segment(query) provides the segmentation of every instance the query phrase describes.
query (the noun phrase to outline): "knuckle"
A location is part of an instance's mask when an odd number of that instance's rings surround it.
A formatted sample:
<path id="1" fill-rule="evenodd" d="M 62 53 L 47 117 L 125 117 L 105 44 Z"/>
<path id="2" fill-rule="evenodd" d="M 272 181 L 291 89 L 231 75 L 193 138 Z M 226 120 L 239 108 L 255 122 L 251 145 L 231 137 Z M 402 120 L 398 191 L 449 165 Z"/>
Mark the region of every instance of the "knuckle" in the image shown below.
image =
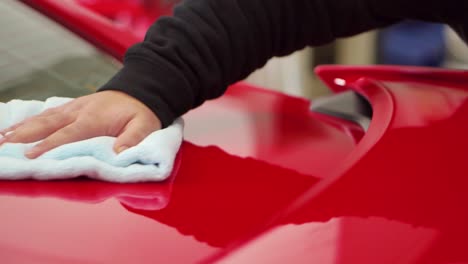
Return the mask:
<path id="1" fill-rule="evenodd" d="M 138 141 L 143 139 L 149 134 L 147 133 L 143 130 L 136 130 L 131 134 L 131 138 L 132 137 L 134 141 Z"/>
<path id="2" fill-rule="evenodd" d="M 50 127 L 58 125 L 57 124 L 57 120 L 54 119 L 49 117 L 40 117 L 33 121 L 38 123 L 37 124 L 37 125 L 44 129 L 50 128 Z"/>
<path id="3" fill-rule="evenodd" d="M 56 107 L 52 108 L 50 108 L 42 112 L 40 115 L 47 115 L 54 114 L 58 112 L 58 108 Z"/>
<path id="4" fill-rule="evenodd" d="M 64 128 L 59 131 L 59 134 L 61 134 L 65 136 L 69 136 L 78 134 L 80 131 L 80 129 L 77 123 L 73 123 L 73 124 Z"/>
<path id="5" fill-rule="evenodd" d="M 93 123 L 96 123 L 96 121 L 92 122 L 94 121 L 90 118 L 80 118 L 76 120 L 75 120 L 71 126 L 70 127 L 74 130 L 81 131 L 85 130 L 88 131 L 92 131 L 94 126 L 97 126 Z"/>
<path id="6" fill-rule="evenodd" d="M 90 124 L 92 124 L 98 121 L 100 119 L 95 115 L 97 114 L 94 114 L 86 112 L 81 112 L 75 122 L 81 126 L 90 126 Z"/>

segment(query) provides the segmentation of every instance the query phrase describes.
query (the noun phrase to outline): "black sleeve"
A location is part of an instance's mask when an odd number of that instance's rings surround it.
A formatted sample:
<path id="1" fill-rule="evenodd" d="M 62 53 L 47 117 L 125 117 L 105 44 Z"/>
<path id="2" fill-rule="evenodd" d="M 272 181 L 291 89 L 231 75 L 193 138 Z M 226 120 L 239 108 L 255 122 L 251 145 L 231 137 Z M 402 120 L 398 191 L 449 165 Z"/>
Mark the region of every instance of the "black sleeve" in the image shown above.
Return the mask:
<path id="1" fill-rule="evenodd" d="M 173 16 L 159 19 L 148 31 L 144 41 L 132 47 L 127 51 L 124 61 L 124 67 L 107 83 L 100 90 L 117 90 L 122 91 L 138 99 L 148 106 L 160 119 L 164 127 L 171 124 L 174 119 L 209 99 L 217 97 L 224 93 L 228 85 L 244 78 L 254 70 L 264 65 L 269 58 L 289 54 L 308 45 L 321 45 L 340 37 L 345 37 L 390 24 L 404 18 L 411 18 L 435 20 L 434 16 L 428 15 L 418 9 L 424 9 L 432 3 L 459 2 L 454 0 L 281 0 L 186 0 L 176 7 Z"/>

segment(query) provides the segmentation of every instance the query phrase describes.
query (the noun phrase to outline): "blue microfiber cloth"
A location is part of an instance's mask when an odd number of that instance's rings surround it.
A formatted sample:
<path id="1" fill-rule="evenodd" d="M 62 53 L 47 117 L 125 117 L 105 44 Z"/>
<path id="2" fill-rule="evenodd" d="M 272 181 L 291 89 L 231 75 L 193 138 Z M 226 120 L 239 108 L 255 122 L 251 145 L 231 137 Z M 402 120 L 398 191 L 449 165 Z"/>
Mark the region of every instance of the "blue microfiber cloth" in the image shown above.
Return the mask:
<path id="1" fill-rule="evenodd" d="M 33 160 L 26 158 L 24 153 L 38 143 L 25 144 L 13 143 L 6 143 L 0 147 L 0 179 L 11 180 L 31 179 L 44 180 L 67 179 L 82 176 L 105 181 L 118 182 L 162 181 L 168 177 L 171 173 L 175 159 L 183 138 L 183 119 L 178 119 L 169 127 L 154 132 L 145 138 L 141 143 L 118 154 L 113 151 L 113 144 L 117 138 L 103 136 L 63 145 L 52 150 Z M 34 101 L 13 100 L 7 103 L 0 103 L 0 129 L 4 129 L 21 121 L 31 116 L 36 115 L 50 108 L 59 106 L 73 100 L 70 98 L 51 97 L 44 102 Z"/>

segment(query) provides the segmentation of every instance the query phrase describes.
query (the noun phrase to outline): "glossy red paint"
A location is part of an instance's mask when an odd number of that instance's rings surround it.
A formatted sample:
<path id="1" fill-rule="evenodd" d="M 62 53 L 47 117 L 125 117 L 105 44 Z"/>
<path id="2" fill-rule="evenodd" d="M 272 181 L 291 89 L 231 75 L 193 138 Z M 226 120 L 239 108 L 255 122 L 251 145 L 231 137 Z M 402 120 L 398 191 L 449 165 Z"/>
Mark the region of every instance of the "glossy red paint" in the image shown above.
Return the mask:
<path id="1" fill-rule="evenodd" d="M 143 38 L 148 28 L 149 28 L 156 18 L 165 15 L 171 15 L 173 6 L 178 1 L 172 0 L 74 0 L 79 4 L 110 19 L 118 24 L 129 28 L 141 38 Z"/>
<path id="2" fill-rule="evenodd" d="M 289 207 L 277 221 L 287 225 L 278 225 L 236 250 L 225 255 L 221 262 L 228 263 L 319 263 L 468 263 L 468 253 L 466 246 L 468 242 L 468 211 L 465 206 L 468 199 L 468 164 L 466 160 L 468 149 L 468 90 L 462 85 L 463 81 L 468 84 L 468 72 L 454 71 L 452 79 L 450 72 L 431 69 L 363 68 L 323 68 L 319 71 L 326 77 L 346 79 L 348 86 L 366 96 L 372 104 L 374 113 L 370 128 L 354 150 L 323 180 L 310 189 Z M 380 80 L 382 75 L 372 76 L 373 71 L 392 77 L 392 81 Z M 408 72 L 414 73 L 419 78 L 413 78 Z M 346 76 L 360 77 L 351 79 Z M 422 80 L 426 74 L 428 79 Z"/>
<path id="3" fill-rule="evenodd" d="M 212 101 L 206 102 L 203 107 L 190 112 L 185 117 L 186 122 L 185 135 L 186 139 L 201 146 L 215 145 L 237 156 L 253 158 L 317 177 L 322 177 L 352 150 L 363 134 L 362 128 L 355 124 L 309 111 L 310 101 L 305 99 L 287 96 L 283 94 L 254 87 L 243 83 L 240 83 L 229 88 L 228 92 L 222 98 Z"/>
<path id="4" fill-rule="evenodd" d="M 106 17 L 113 19 L 117 19 L 122 13 L 127 14 L 134 19 L 142 18 L 146 19 L 147 18 L 153 20 L 161 16 L 166 15 L 170 15 L 172 6 L 176 1 L 168 0 L 170 1 L 150 0 L 74 0 L 79 4 L 96 12 Z"/>
<path id="5" fill-rule="evenodd" d="M 2 214 L 0 229 L 0 255 L 5 263 L 189 263 L 197 262 L 262 263 L 467 263 L 468 212 L 466 205 L 468 190 L 468 164 L 465 160 L 468 150 L 468 115 L 467 90 L 462 85 L 468 82 L 467 73 L 420 68 L 384 68 L 325 67 L 317 71 L 334 90 L 344 90 L 335 84 L 335 78 L 344 80 L 347 89 L 353 89 L 370 100 L 374 112 L 370 127 L 365 136 L 356 125 L 337 119 L 309 112 L 309 102 L 240 83 L 231 87 L 226 95 L 186 115 L 186 139 L 179 154 L 180 164 L 168 182 L 145 184 L 113 184 L 84 180 L 49 182 L 0 182 L 0 210 Z M 95 41 L 116 41 L 111 45 L 124 46 L 126 41 L 106 37 L 103 28 L 92 31 L 88 22 L 80 22 L 86 12 L 70 15 L 60 1 L 28 1 L 45 11 L 52 4 L 56 6 L 47 14 L 75 22 L 67 24 L 76 31 Z M 96 20 L 94 26 L 99 28 L 102 23 Z"/>

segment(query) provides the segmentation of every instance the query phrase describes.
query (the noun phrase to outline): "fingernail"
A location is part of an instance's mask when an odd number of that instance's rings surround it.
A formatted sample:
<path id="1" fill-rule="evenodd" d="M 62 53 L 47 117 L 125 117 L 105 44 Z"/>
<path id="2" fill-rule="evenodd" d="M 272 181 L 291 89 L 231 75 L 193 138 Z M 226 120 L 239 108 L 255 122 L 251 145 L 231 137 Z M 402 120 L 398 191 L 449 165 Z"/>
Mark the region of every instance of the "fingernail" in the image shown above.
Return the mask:
<path id="1" fill-rule="evenodd" d="M 4 134 L 1 134 L 0 132 L 0 145 L 4 143 L 9 139 L 7 138 L 11 138 L 12 134 L 15 131 L 10 131 Z"/>
<path id="2" fill-rule="evenodd" d="M 34 148 L 31 149 L 25 152 L 25 156 L 29 158 L 34 158 L 37 154 L 38 150 Z"/>
<path id="3" fill-rule="evenodd" d="M 122 152 L 128 149 L 130 147 L 124 146 L 122 146 L 117 149 L 117 154 Z"/>
<path id="4" fill-rule="evenodd" d="M 0 145 L 4 143 L 8 140 L 8 137 L 7 136 L 12 133 L 8 133 L 4 134 L 0 133 Z"/>

